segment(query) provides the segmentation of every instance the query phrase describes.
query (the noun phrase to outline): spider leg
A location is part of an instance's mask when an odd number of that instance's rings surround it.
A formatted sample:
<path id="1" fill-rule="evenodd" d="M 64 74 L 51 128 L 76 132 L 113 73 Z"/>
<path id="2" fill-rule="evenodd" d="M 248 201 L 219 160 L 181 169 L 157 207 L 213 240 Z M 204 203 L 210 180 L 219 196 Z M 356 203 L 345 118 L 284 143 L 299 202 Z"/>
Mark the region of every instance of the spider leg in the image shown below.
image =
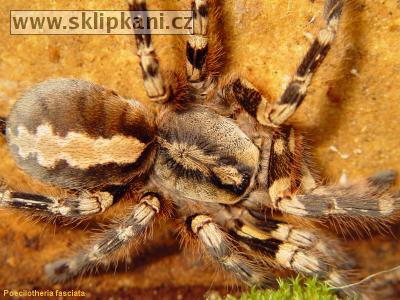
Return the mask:
<path id="1" fill-rule="evenodd" d="M 271 172 L 269 179 L 268 195 L 263 195 L 263 200 L 260 200 L 260 195 L 253 193 L 258 202 L 262 202 L 267 206 L 279 209 L 282 212 L 294 215 L 314 218 L 343 217 L 352 219 L 361 218 L 365 218 L 373 220 L 390 221 L 399 214 L 400 204 L 400 197 L 387 192 L 394 180 L 396 173 L 392 171 L 381 172 L 360 182 L 346 185 L 316 186 L 310 189 L 297 189 L 293 184 L 296 180 L 291 178 L 287 171 L 282 171 L 280 165 L 286 158 L 282 156 L 274 163 L 270 165 L 270 169 L 280 169 L 280 172 Z M 302 182 L 307 182 L 304 178 L 303 174 Z"/>
<path id="2" fill-rule="evenodd" d="M 186 44 L 186 70 L 188 82 L 200 95 L 204 95 L 213 84 L 216 71 L 220 63 L 220 47 L 215 38 L 213 41 L 213 25 L 217 22 L 216 18 L 217 10 L 215 1 L 201 0 L 193 0 L 191 5 L 192 13 L 193 11 L 194 25 L 193 34 L 189 35 Z"/>
<path id="3" fill-rule="evenodd" d="M 373 226 L 379 226 L 392 222 L 398 217 L 400 210 L 400 196 L 387 192 L 392 184 L 396 174 L 394 171 L 384 171 L 357 183 L 330 186 L 324 185 L 318 186 L 309 171 L 305 170 L 303 162 L 298 160 L 293 160 L 287 145 L 287 138 L 278 143 L 283 145 L 284 151 L 280 146 L 276 149 L 273 144 L 278 140 L 273 139 L 271 153 L 266 191 L 252 191 L 243 204 L 247 207 L 253 208 L 259 205 L 277 209 L 288 214 L 316 219 L 326 219 L 332 217 L 339 221 L 344 221 L 343 225 L 353 224 L 351 220 L 355 221 L 367 230 L 363 222 Z M 286 167 L 291 165 L 293 169 Z M 279 139 L 285 135 L 280 135 Z"/>
<path id="4" fill-rule="evenodd" d="M 372 186 L 362 183 L 357 183 L 346 186 L 319 186 L 309 193 L 305 194 L 294 194 L 284 196 L 275 200 L 275 206 L 283 212 L 299 216 L 315 218 L 341 217 L 354 218 L 364 218 L 379 221 L 392 221 L 399 214 L 400 206 L 400 197 L 394 195 L 390 193 L 383 193 Z"/>
<path id="5" fill-rule="evenodd" d="M 394 184 L 395 180 L 397 176 L 397 172 L 396 170 L 388 169 L 390 170 L 386 170 L 380 171 L 367 178 L 366 179 L 366 183 L 369 185 L 373 186 L 383 192 L 389 190 Z M 340 180 L 340 184 L 344 186 L 348 186 L 351 182 L 346 178 Z"/>
<path id="6" fill-rule="evenodd" d="M 277 126 L 284 123 L 295 111 L 302 102 L 306 95 L 308 87 L 311 81 L 313 75 L 326 56 L 336 35 L 343 6 L 343 0 L 326 0 L 325 4 L 324 13 L 326 25 L 319 33 L 302 61 L 296 71 L 296 73 L 279 99 L 268 113 L 268 118 L 271 124 Z"/>
<path id="7" fill-rule="evenodd" d="M 103 212 L 112 205 L 115 199 L 111 193 L 103 191 L 93 192 L 83 192 L 77 195 L 55 197 L 14 191 L 6 189 L 2 189 L 0 192 L 0 207 L 14 208 L 38 212 L 52 215 L 70 217 L 82 217 Z"/>
<path id="8" fill-rule="evenodd" d="M 356 266 L 356 262 L 344 252 L 337 240 L 328 236 L 320 231 L 316 228 L 299 227 L 286 221 L 277 220 L 272 216 L 267 216 L 262 208 L 254 209 L 246 209 L 239 204 L 239 206 L 229 207 L 226 216 L 228 219 L 225 224 L 225 228 L 229 229 L 229 234 L 233 237 L 252 253 L 251 257 L 258 257 L 259 261 L 279 270 L 283 268 L 291 270 L 309 276 L 317 275 L 322 279 L 331 284 L 338 287 L 349 283 L 351 272 Z M 354 289 L 348 289 L 344 291 L 349 295 L 354 295 L 358 292 Z"/>
<path id="9" fill-rule="evenodd" d="M 239 222 L 230 232 L 230 235 L 248 247 L 252 257 L 257 257 L 260 262 L 271 266 L 277 269 L 287 269 L 308 276 L 313 276 L 317 275 L 319 278 L 336 287 L 347 285 L 349 281 L 348 271 L 351 265 L 345 263 L 346 256 L 340 256 L 344 253 L 336 247 L 329 249 L 326 248 L 333 245 L 324 240 L 323 236 L 315 236 L 310 232 L 303 230 L 296 231 L 293 226 L 286 224 L 280 224 L 277 230 L 273 230 L 269 233 L 254 226 L 250 228 L 246 225 Z M 343 291 L 349 295 L 356 295 L 357 291 L 353 289 L 347 289 Z"/>
<path id="10" fill-rule="evenodd" d="M 222 88 L 222 95 L 228 95 L 234 99 L 251 115 L 256 118 L 260 124 L 273 127 L 277 127 L 285 122 L 296 110 L 302 102 L 305 97 L 313 75 L 328 53 L 335 36 L 338 27 L 343 5 L 343 0 L 326 0 L 324 11 L 326 26 L 319 33 L 297 69 L 295 74 L 283 93 L 275 103 L 271 103 L 261 95 L 253 85 L 247 81 L 242 79 L 237 79 L 233 80 Z"/>
<path id="11" fill-rule="evenodd" d="M 302 154 L 301 147 L 299 144 L 299 139 L 301 138 L 292 126 L 284 125 L 273 133 L 271 144 L 271 150 L 269 160 L 269 165 L 267 183 L 267 187 L 272 199 L 278 195 L 287 191 L 291 191 L 297 189 L 301 184 L 300 180 L 302 175 L 301 173 L 303 164 L 299 163 Z"/>
<path id="12" fill-rule="evenodd" d="M 223 100 L 228 102 L 231 106 L 232 104 L 237 103 L 249 114 L 253 117 L 261 124 L 265 125 L 269 125 L 269 123 L 265 111 L 271 109 L 271 104 L 258 90 L 254 85 L 247 80 L 242 78 L 233 78 L 224 85 L 219 89 L 218 94 Z"/>
<path id="13" fill-rule="evenodd" d="M 233 240 L 222 230 L 219 227 L 210 216 L 200 214 L 188 217 L 186 221 L 189 232 L 197 238 L 197 239 L 214 260 L 218 262 L 226 271 L 230 272 L 238 279 L 249 285 L 268 286 L 274 284 L 273 275 L 266 272 L 249 257 L 242 253 L 242 251 L 238 250 Z"/>
<path id="14" fill-rule="evenodd" d="M 115 226 L 103 232 L 100 238 L 85 250 L 73 256 L 55 261 L 46 265 L 45 270 L 48 277 L 57 282 L 66 280 L 79 274 L 87 269 L 94 267 L 106 260 L 119 251 L 124 249 L 135 240 L 142 238 L 146 230 L 152 223 L 155 218 L 159 213 L 161 208 L 160 199 L 158 195 L 154 193 L 145 193 L 142 197 L 139 203 L 134 206 L 130 214 L 122 222 L 118 222 Z"/>
<path id="15" fill-rule="evenodd" d="M 385 191 L 392 187 L 397 176 L 397 171 L 393 170 L 385 170 L 377 173 L 367 178 L 368 183 L 376 187 L 381 191 Z"/>
<path id="16" fill-rule="evenodd" d="M 322 234 L 315 228 L 311 229 L 306 227 L 304 228 L 299 228 L 292 224 L 281 220 L 274 219 L 273 216 L 267 216 L 261 209 L 247 209 L 243 207 L 231 207 L 232 218 L 228 223 L 227 227 L 231 228 L 236 234 L 245 237 L 256 237 L 261 240 L 265 240 L 271 238 L 276 239 L 282 242 L 286 242 L 308 251 L 318 253 L 328 260 L 335 259 L 335 264 L 341 269 L 350 269 L 355 267 L 355 261 L 345 253 L 334 239 L 326 236 L 326 233 Z"/>
<path id="17" fill-rule="evenodd" d="M 140 59 L 140 65 L 142 72 L 145 87 L 148 97 L 153 101 L 160 102 L 162 103 L 168 101 L 170 94 L 169 87 L 166 86 L 160 72 L 159 62 L 154 48 L 152 42 L 151 34 L 144 34 L 138 33 L 134 26 L 137 49 L 137 53 Z M 131 12 L 132 19 L 140 17 L 143 20 L 147 19 L 147 9 L 145 0 L 129 0 L 128 5 Z M 138 11 L 142 12 L 139 15 Z"/>
<path id="18" fill-rule="evenodd" d="M 191 9 L 193 13 L 194 24 L 193 33 L 191 36 L 190 34 L 186 43 L 186 65 L 187 75 L 188 81 L 192 84 L 203 80 L 205 75 L 205 69 L 204 71 L 205 64 L 208 48 L 208 39 L 207 35 L 208 31 L 208 24 L 209 20 L 208 15 L 209 9 L 209 5 L 207 0 L 196 0 L 191 2 Z"/>
<path id="19" fill-rule="evenodd" d="M 274 130 L 272 134 L 267 176 L 263 180 L 266 184 L 267 193 L 256 191 L 251 194 L 247 202 L 253 202 L 273 208 L 289 214 L 317 219 L 326 219 L 332 217 L 343 225 L 338 227 L 346 231 L 349 225 L 357 224 L 368 230 L 366 223 L 379 229 L 386 224 L 394 221 L 399 213 L 400 205 L 400 197 L 387 192 L 395 180 L 397 173 L 393 170 L 382 171 L 358 183 L 333 186 L 319 186 L 310 171 L 307 160 L 307 151 L 304 147 L 301 134 L 296 129 L 289 125 L 283 125 Z"/>
<path id="20" fill-rule="evenodd" d="M 273 131 L 272 135 L 268 168 L 268 172 L 264 172 L 266 178 L 258 178 L 258 182 L 263 184 L 267 193 L 259 191 L 252 192 L 249 197 L 248 202 L 257 202 L 272 208 L 276 208 L 285 213 L 313 218 L 323 218 L 333 217 L 344 220 L 363 218 L 379 221 L 393 221 L 400 209 L 400 199 L 394 195 L 386 192 L 394 181 L 397 172 L 391 170 L 379 173 L 355 184 L 324 186 L 318 186 L 306 163 L 307 151 L 303 148 L 302 135 L 290 125 L 283 125 Z"/>
<path id="21" fill-rule="evenodd" d="M 368 179 L 357 183 L 346 185 L 319 186 L 305 193 L 292 192 L 285 190 L 275 190 L 272 198 L 269 192 L 261 191 L 255 191 L 250 193 L 248 197 L 243 203 L 246 207 L 252 207 L 259 205 L 277 209 L 284 213 L 295 216 L 310 218 L 314 220 L 334 220 L 340 223 L 339 230 L 347 230 L 348 226 L 356 225 L 356 229 L 360 226 L 367 231 L 372 227 L 385 230 L 386 225 L 392 223 L 398 219 L 400 211 L 400 194 L 386 192 L 381 190 L 376 186 L 368 184 Z"/>
<path id="22" fill-rule="evenodd" d="M 265 166 L 261 166 L 260 174 L 257 179 L 260 186 L 267 190 L 272 201 L 287 194 L 299 191 L 308 192 L 316 188 L 318 183 L 311 171 L 309 165 L 310 163 L 307 150 L 301 132 L 290 125 L 283 125 L 273 131 L 271 138 L 270 146 L 266 149 L 269 151 L 268 160 Z"/>
<path id="23" fill-rule="evenodd" d="M 249 230 L 241 231 L 237 229 L 229 231 L 229 235 L 222 230 L 213 220 L 210 216 L 202 215 L 196 215 L 188 218 L 188 227 L 196 236 L 207 251 L 222 267 L 236 276 L 236 278 L 250 285 L 255 285 L 260 287 L 271 286 L 273 277 L 273 270 L 289 269 L 310 276 L 317 275 L 324 279 L 335 286 L 345 285 L 348 279 L 339 271 L 331 267 L 327 261 L 320 255 L 316 252 L 305 249 L 289 242 L 284 242 L 275 238 L 267 237 L 260 231 Z"/>

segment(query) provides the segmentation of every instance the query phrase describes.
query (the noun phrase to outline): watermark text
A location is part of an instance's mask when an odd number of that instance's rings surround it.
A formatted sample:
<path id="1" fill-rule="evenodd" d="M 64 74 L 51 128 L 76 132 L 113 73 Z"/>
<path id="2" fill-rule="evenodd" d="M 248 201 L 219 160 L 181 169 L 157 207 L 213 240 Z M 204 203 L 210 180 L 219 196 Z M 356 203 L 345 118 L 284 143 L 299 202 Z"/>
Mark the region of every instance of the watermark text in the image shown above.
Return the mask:
<path id="1" fill-rule="evenodd" d="M 193 34 L 193 11 L 12 11 L 10 13 L 10 33 L 14 35 L 48 35 L 52 34 L 59 35 L 105 35 L 116 34 L 114 35 L 135 34 Z"/>

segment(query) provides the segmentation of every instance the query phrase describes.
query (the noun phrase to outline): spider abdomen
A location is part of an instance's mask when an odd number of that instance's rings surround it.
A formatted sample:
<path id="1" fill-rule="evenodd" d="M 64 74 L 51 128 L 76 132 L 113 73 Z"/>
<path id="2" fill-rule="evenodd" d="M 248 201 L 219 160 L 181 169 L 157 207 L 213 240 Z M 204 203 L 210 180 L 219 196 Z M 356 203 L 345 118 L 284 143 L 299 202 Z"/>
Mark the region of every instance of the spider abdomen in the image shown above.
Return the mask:
<path id="1" fill-rule="evenodd" d="M 100 86 L 85 81 L 64 79 L 47 81 L 36 86 L 26 93 L 15 105 L 10 115 L 7 125 L 7 137 L 11 151 L 19 166 L 29 174 L 41 180 L 61 187 L 77 189 L 98 187 L 110 184 L 120 184 L 124 183 L 136 175 L 142 173 L 148 157 L 152 151 L 149 146 L 154 137 L 154 130 L 152 120 L 138 102 L 126 100 L 115 93 Z"/>

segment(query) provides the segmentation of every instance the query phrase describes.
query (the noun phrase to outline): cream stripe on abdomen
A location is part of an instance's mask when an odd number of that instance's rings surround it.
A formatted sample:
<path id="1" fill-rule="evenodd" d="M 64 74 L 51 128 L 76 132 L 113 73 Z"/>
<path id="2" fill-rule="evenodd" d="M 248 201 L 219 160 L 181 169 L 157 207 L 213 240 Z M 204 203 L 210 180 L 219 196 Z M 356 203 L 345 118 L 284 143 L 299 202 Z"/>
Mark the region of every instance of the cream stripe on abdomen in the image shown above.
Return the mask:
<path id="1" fill-rule="evenodd" d="M 80 169 L 86 169 L 95 165 L 111 163 L 122 164 L 130 164 L 136 161 L 144 150 L 147 145 L 133 137 L 118 134 L 108 139 L 101 137 L 93 138 L 84 133 L 74 132 L 70 132 L 64 137 L 55 134 L 53 129 L 50 124 L 42 124 L 36 128 L 36 133 L 30 133 L 25 126 L 21 126 L 17 127 L 17 135 L 10 131 L 8 132 L 9 144 L 18 147 L 18 155 L 25 160 L 30 155 L 36 155 L 37 163 L 42 166 L 48 168 L 55 167 L 59 161 L 64 160 L 72 167 Z"/>

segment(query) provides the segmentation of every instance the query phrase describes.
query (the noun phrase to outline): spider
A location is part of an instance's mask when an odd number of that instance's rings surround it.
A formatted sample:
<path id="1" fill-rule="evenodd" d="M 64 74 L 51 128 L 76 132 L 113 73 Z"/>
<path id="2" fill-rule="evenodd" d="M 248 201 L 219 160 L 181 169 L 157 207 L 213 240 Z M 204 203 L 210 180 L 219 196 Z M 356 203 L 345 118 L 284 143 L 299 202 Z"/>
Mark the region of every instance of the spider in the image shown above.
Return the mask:
<path id="1" fill-rule="evenodd" d="M 128 213 L 76 254 L 47 264 L 43 269 L 52 281 L 68 280 L 97 265 L 106 263 L 133 244 L 142 241 L 156 219 L 172 217 L 177 220 L 182 241 L 206 253 L 241 282 L 261 287 L 274 285 L 276 273 L 289 271 L 310 276 L 315 275 L 337 287 L 347 285 L 351 280 L 349 273 L 354 267 L 354 261 L 342 248 L 339 238 L 333 238 L 317 225 L 322 222 L 332 222 L 345 229 L 355 224 L 367 229 L 395 222 L 399 211 L 400 196 L 387 192 L 395 178 L 395 171 L 385 171 L 361 181 L 345 185 L 323 185 L 314 177 L 308 152 L 302 134 L 289 120 L 305 97 L 313 75 L 326 57 L 337 32 L 344 0 L 326 0 L 324 11 L 325 26 L 319 32 L 278 101 L 270 102 L 247 79 L 230 76 L 222 78 L 219 74 L 221 46 L 212 37 L 216 30 L 217 8 L 215 1 L 195 0 L 192 4 L 195 32 L 186 41 L 186 75 L 180 72 L 172 73 L 167 77 L 162 76 L 151 36 L 137 33 L 135 37 L 146 93 L 154 105 L 148 108 L 135 100 L 123 98 L 113 91 L 86 81 L 70 79 L 48 80 L 33 87 L 14 105 L 6 123 L 5 134 L 10 151 L 20 168 L 33 177 L 66 190 L 66 196 L 52 196 L 26 193 L 3 187 L 0 192 L 0 206 L 74 219 L 102 213 L 128 193 L 136 193 L 138 201 Z M 146 17 L 146 0 L 129 1 L 129 11 L 139 11 Z M 343 291 L 351 295 L 359 292 L 352 287 Z"/>

